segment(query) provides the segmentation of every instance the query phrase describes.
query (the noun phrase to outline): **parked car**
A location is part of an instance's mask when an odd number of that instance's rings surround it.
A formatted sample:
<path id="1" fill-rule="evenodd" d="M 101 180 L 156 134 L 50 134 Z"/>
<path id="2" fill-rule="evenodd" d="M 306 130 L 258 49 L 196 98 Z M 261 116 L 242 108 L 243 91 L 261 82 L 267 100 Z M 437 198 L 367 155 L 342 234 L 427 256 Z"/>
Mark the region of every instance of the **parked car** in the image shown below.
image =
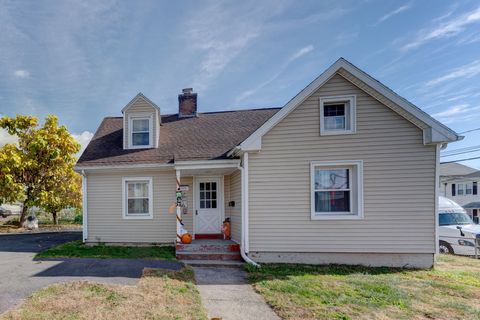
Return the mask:
<path id="1" fill-rule="evenodd" d="M 471 256 L 475 255 L 475 241 L 480 244 L 480 225 L 474 223 L 472 219 L 462 207 L 453 201 L 444 197 L 439 197 L 439 230 L 439 249 L 440 253 L 463 255 L 467 255 Z M 480 254 L 480 250 L 478 250 L 478 254 Z"/>
<path id="2" fill-rule="evenodd" d="M 22 205 L 18 204 L 4 204 L 0 206 L 0 217 L 4 217 L 3 218 L 7 217 L 11 215 L 17 215 L 21 213 L 22 209 Z"/>

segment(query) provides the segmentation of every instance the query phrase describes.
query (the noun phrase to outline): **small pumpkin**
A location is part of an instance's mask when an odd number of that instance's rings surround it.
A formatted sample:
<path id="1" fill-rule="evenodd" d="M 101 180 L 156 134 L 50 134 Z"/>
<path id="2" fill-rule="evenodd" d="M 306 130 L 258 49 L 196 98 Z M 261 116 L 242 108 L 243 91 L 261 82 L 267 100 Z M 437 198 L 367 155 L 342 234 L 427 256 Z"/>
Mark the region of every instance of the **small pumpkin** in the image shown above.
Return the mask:
<path id="1" fill-rule="evenodd" d="M 192 241 L 192 235 L 188 233 L 186 233 L 181 236 L 181 242 L 184 244 L 190 244 Z"/>

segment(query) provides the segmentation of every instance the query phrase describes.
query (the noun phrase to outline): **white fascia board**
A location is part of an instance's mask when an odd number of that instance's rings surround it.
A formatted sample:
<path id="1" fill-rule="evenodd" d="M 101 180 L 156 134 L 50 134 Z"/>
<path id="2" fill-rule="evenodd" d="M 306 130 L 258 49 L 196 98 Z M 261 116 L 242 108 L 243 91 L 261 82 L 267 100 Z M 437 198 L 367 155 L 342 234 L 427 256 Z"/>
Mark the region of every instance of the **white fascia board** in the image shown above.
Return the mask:
<path id="1" fill-rule="evenodd" d="M 140 98 L 142 98 L 153 107 L 156 108 L 160 115 L 160 109 L 157 105 L 144 95 L 140 92 L 123 108 L 121 109 L 122 113 L 123 113 L 129 108 Z"/>
<path id="2" fill-rule="evenodd" d="M 287 103 L 283 108 L 274 115 L 239 145 L 239 148 L 244 151 L 249 151 L 260 150 L 262 145 L 262 137 L 271 129 L 282 120 L 317 90 L 322 86 L 342 68 L 353 75 L 384 96 L 388 99 L 395 103 L 406 111 L 432 128 L 439 136 L 435 137 L 435 140 L 424 140 L 425 144 L 451 142 L 463 139 L 453 131 L 433 118 L 422 110 L 406 100 L 378 81 L 349 62 L 345 58 L 340 58 L 324 72 Z"/>
<path id="3" fill-rule="evenodd" d="M 240 160 L 236 159 L 232 160 L 219 160 L 185 161 L 179 161 L 175 162 L 175 170 L 198 169 L 204 169 L 237 168 L 240 164 Z"/>
<path id="4" fill-rule="evenodd" d="M 74 169 L 76 172 L 80 172 L 83 170 L 87 172 L 88 171 L 113 170 L 111 169 L 139 169 L 160 168 L 172 168 L 175 166 L 172 164 L 128 164 L 126 165 L 116 165 L 94 166 L 75 166 Z"/>

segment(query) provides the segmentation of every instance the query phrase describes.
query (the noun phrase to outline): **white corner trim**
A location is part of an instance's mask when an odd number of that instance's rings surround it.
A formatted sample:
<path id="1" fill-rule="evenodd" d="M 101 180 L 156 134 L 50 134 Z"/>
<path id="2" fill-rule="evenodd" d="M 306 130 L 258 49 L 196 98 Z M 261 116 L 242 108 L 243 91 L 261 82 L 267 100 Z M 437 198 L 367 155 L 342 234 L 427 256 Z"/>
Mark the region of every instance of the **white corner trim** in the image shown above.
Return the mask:
<path id="1" fill-rule="evenodd" d="M 436 147 L 435 168 L 435 175 L 434 198 L 435 196 L 434 203 L 434 221 L 435 225 L 434 229 L 435 231 L 434 242 L 435 254 L 439 254 L 439 230 L 438 232 L 439 224 L 439 216 L 438 212 L 439 200 L 440 176 L 440 153 L 441 145 L 437 143 Z"/>
<path id="2" fill-rule="evenodd" d="M 335 135 L 348 134 L 352 134 L 356 133 L 356 95 L 339 95 L 337 96 L 326 96 L 320 97 L 319 101 L 320 105 L 320 135 Z M 344 102 L 349 101 L 350 116 L 349 114 L 350 130 L 326 130 L 324 124 L 324 104 L 331 102 Z"/>
<path id="3" fill-rule="evenodd" d="M 153 188 L 152 177 L 122 177 L 122 215 L 123 219 L 153 219 Z M 148 214 L 128 214 L 127 209 L 127 204 L 126 183 L 130 181 L 148 181 L 149 189 L 148 191 L 149 195 L 149 210 Z"/>
<path id="4" fill-rule="evenodd" d="M 121 109 L 122 113 L 123 113 L 136 103 L 138 99 L 142 98 L 143 99 L 149 104 L 153 107 L 158 110 L 158 111 L 160 115 L 160 109 L 157 105 L 144 95 L 142 94 L 144 93 L 139 92 L 126 106 Z"/>
<path id="5" fill-rule="evenodd" d="M 128 115 L 128 149 L 140 149 L 153 148 L 154 144 L 153 143 L 153 113 L 133 113 Z M 133 120 L 148 120 L 149 122 L 149 144 L 147 145 L 133 145 Z"/>
<path id="6" fill-rule="evenodd" d="M 82 176 L 82 239 L 84 243 L 88 238 L 88 196 L 87 181 L 87 177 L 86 173 L 82 170 L 81 174 Z"/>
<path id="7" fill-rule="evenodd" d="M 397 94 L 387 87 L 343 58 L 340 58 L 319 76 L 293 98 L 280 110 L 261 126 L 238 146 L 245 151 L 261 150 L 261 140 L 263 136 L 302 103 L 317 90 L 322 86 L 342 68 L 356 77 L 381 94 L 418 119 L 430 126 L 440 137 L 431 141 L 427 140 L 423 143 L 433 143 L 452 142 L 462 139 L 454 131 L 437 121 L 425 112 Z"/>
<path id="8" fill-rule="evenodd" d="M 360 220 L 364 219 L 363 188 L 363 160 L 340 160 L 336 161 L 310 161 L 310 192 L 311 220 Z M 356 191 L 355 189 L 357 207 L 354 213 L 339 213 L 333 214 L 319 213 L 315 212 L 315 195 L 314 191 L 315 167 L 322 166 L 322 167 L 337 166 L 352 166 L 356 167 Z M 350 192 L 351 198 L 354 192 Z M 353 179 L 349 180 L 353 182 Z"/>

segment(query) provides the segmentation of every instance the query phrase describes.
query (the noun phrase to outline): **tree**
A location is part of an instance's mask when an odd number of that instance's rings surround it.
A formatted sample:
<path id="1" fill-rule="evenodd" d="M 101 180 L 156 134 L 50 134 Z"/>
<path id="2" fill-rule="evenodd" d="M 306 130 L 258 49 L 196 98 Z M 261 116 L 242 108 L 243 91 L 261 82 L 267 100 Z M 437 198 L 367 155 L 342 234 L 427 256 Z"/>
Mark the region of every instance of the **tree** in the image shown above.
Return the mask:
<path id="1" fill-rule="evenodd" d="M 55 192 L 65 187 L 59 184 L 72 184 L 69 180 L 74 174 L 73 169 L 76 159 L 75 155 L 81 148 L 68 131 L 65 126 L 59 126 L 57 118 L 52 115 L 46 117 L 44 125 L 39 126 L 37 117 L 18 115 L 14 118 L 6 117 L 0 118 L 0 128 L 5 128 L 9 134 L 18 136 L 18 144 L 7 144 L 0 149 L 0 203 L 22 201 L 24 206 L 19 221 L 21 226 L 25 220 L 28 209 L 34 206 L 44 207 L 50 199 L 54 198 Z"/>
<path id="2" fill-rule="evenodd" d="M 81 208 L 82 198 L 82 191 L 81 193 L 82 182 L 81 175 L 73 171 L 73 167 L 71 170 L 68 170 L 65 175 L 57 177 L 57 179 L 53 179 L 49 181 L 49 186 L 48 188 L 51 192 L 46 193 L 46 197 L 41 199 L 42 207 L 46 212 L 51 212 L 54 224 L 58 223 L 57 217 L 59 212 L 67 207 L 74 208 Z"/>

